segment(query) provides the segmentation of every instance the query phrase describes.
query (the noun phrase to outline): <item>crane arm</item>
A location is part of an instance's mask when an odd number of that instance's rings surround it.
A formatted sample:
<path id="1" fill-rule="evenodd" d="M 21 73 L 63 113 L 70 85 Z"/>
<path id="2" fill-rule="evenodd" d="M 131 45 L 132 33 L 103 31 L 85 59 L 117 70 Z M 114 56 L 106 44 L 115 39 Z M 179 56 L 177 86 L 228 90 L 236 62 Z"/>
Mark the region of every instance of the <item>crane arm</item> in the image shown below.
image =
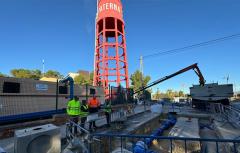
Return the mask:
<path id="1" fill-rule="evenodd" d="M 196 65 L 193 69 L 196 74 L 198 75 L 199 79 L 199 84 L 202 86 L 204 86 L 206 81 L 205 81 L 204 77 L 201 72 L 198 66 Z"/>
<path id="2" fill-rule="evenodd" d="M 199 68 L 197 63 L 194 64 L 189 66 L 176 72 L 172 74 L 159 79 L 151 83 L 146 86 L 141 88 L 134 92 L 134 94 L 138 93 L 151 87 L 167 80 L 181 74 L 186 72 L 192 69 L 193 69 L 198 76 L 199 77 L 199 81 L 200 85 L 204 86 L 205 84 L 205 80 Z"/>

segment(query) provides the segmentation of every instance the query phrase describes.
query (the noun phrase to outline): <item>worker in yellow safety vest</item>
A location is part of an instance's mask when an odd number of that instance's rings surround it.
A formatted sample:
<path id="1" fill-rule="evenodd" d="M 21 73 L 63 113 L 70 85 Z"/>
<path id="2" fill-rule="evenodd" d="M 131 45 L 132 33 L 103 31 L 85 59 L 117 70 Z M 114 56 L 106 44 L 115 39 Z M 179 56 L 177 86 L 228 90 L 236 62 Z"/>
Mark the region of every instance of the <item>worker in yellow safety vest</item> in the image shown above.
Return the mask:
<path id="1" fill-rule="evenodd" d="M 107 99 L 104 105 L 104 110 L 107 122 L 107 127 L 110 127 L 111 118 L 111 114 L 112 110 L 111 104 L 109 100 L 110 99 Z"/>
<path id="2" fill-rule="evenodd" d="M 67 113 L 70 118 L 70 120 L 76 124 L 78 124 L 79 117 L 80 113 L 80 104 L 79 99 L 76 95 L 74 98 L 75 99 L 70 100 L 67 105 Z M 75 134 L 77 134 L 77 126 L 74 126 L 72 133 Z M 71 127 L 73 127 L 73 124 L 71 124 Z"/>
<path id="3" fill-rule="evenodd" d="M 89 110 L 86 100 L 82 100 L 81 109 L 79 110 L 81 110 L 80 114 L 81 122 L 81 127 L 84 128 L 85 128 L 85 123 L 87 119 L 87 117 L 89 114 Z"/>

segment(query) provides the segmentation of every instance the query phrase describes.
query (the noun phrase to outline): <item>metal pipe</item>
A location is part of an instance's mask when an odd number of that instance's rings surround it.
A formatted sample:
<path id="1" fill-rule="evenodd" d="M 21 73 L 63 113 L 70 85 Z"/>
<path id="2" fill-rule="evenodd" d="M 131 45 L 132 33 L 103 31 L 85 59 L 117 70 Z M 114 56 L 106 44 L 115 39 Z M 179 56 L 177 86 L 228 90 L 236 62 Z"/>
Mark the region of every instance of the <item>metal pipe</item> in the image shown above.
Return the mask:
<path id="1" fill-rule="evenodd" d="M 56 87 L 56 114 L 58 111 L 58 103 L 59 89 L 59 82 L 57 78 Z"/>
<path id="2" fill-rule="evenodd" d="M 82 127 L 78 124 L 77 124 L 74 122 L 70 120 L 67 121 L 72 124 L 72 125 L 77 127 L 78 129 L 83 130 L 86 134 L 90 134 L 90 132 L 84 128 Z"/>
<path id="3" fill-rule="evenodd" d="M 69 81 L 70 89 L 70 93 L 69 98 L 72 100 L 74 97 L 74 79 L 70 76 L 69 75 L 67 76 L 63 79 L 58 82 L 64 83 L 68 83 Z"/>
<path id="4" fill-rule="evenodd" d="M 174 137 L 158 136 L 141 135 L 136 135 L 120 134 L 105 134 L 95 133 L 90 135 L 93 137 L 117 137 L 134 138 L 140 138 L 138 139 L 150 138 L 160 140 L 177 140 L 186 141 L 184 140 L 189 141 L 195 141 L 200 142 L 200 141 L 204 142 L 202 141 L 209 142 L 217 142 L 222 143 L 226 142 L 231 143 L 236 143 L 236 144 L 240 143 L 240 138 L 239 140 L 227 139 L 217 139 L 201 138 L 194 138 Z"/>

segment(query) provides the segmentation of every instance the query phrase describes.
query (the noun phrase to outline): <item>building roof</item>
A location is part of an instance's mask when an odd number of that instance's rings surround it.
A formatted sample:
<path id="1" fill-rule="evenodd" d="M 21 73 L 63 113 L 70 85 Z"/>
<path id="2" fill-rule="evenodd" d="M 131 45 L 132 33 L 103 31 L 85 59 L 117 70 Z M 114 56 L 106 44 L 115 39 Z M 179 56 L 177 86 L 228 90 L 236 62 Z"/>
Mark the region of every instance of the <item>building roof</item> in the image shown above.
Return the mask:
<path id="1" fill-rule="evenodd" d="M 57 82 L 57 78 L 51 78 L 47 77 L 43 77 L 39 80 L 42 81 L 55 82 Z"/>

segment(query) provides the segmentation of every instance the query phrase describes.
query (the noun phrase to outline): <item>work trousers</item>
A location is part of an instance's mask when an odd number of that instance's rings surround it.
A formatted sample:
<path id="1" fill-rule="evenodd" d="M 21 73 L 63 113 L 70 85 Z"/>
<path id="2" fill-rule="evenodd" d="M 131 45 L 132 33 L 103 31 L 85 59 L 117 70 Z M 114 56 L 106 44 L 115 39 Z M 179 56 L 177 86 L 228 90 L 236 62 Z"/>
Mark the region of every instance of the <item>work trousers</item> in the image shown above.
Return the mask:
<path id="1" fill-rule="evenodd" d="M 92 130 L 92 128 L 97 128 L 95 121 L 91 121 L 89 124 L 89 130 Z M 92 114 L 93 113 L 97 113 L 98 112 L 98 108 L 91 108 L 90 106 L 89 111 L 89 113 Z"/>
<path id="2" fill-rule="evenodd" d="M 85 123 L 87 119 L 87 117 L 81 117 L 81 127 L 84 128 L 85 128 Z M 83 131 L 82 130 L 82 132 L 83 132 Z"/>
<path id="3" fill-rule="evenodd" d="M 75 122 L 73 123 L 78 124 L 79 119 L 78 116 L 70 116 L 70 121 Z M 72 129 L 71 130 L 73 134 L 77 134 L 77 126 L 74 126 L 72 123 L 70 124 Z"/>
<path id="4" fill-rule="evenodd" d="M 97 128 L 95 121 L 91 121 L 89 124 L 89 130 L 92 130 L 92 128 Z"/>
<path id="5" fill-rule="evenodd" d="M 107 121 L 107 125 L 110 126 L 111 118 L 111 113 L 107 112 L 105 112 L 106 119 Z"/>

